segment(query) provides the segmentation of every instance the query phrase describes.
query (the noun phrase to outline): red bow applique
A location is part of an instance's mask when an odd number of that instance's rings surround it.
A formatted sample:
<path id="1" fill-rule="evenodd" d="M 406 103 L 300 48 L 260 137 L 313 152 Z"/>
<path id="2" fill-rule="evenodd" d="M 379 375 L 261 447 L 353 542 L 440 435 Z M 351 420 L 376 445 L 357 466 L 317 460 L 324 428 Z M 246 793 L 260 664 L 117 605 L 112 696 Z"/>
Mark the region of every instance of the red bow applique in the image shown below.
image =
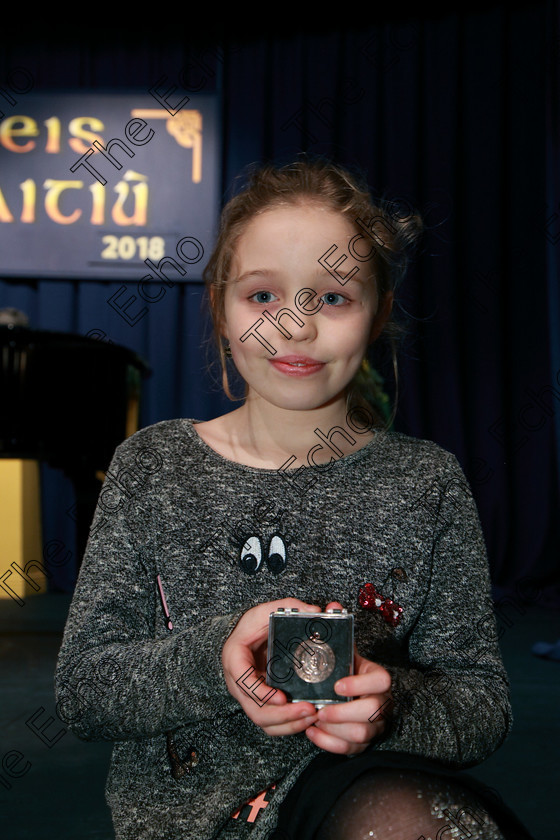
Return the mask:
<path id="1" fill-rule="evenodd" d="M 360 590 L 358 597 L 358 603 L 365 609 L 380 612 L 383 617 L 391 626 L 396 627 L 402 616 L 403 608 L 391 599 L 383 596 L 378 592 L 374 585 L 366 582 Z"/>

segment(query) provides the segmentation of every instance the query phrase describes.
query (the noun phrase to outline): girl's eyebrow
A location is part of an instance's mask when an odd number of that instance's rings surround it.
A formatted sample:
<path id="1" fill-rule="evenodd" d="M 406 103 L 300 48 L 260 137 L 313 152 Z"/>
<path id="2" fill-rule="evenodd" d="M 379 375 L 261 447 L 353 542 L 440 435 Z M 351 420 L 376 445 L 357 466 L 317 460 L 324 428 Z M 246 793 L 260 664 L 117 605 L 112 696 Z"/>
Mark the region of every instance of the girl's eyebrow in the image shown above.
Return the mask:
<path id="1" fill-rule="evenodd" d="M 236 283 L 240 282 L 249 277 L 253 276 L 257 276 L 267 278 L 272 278 L 277 272 L 273 271 L 275 270 L 260 268 L 262 269 L 251 269 L 245 272 L 237 277 L 232 278 L 233 282 Z"/>
<path id="2" fill-rule="evenodd" d="M 237 277 L 232 278 L 232 283 L 239 283 L 250 277 L 261 277 L 268 280 L 274 280 L 279 273 L 272 269 L 258 268 L 246 271 Z M 310 282 L 318 282 L 323 283 L 328 280 L 338 284 L 343 287 L 347 284 L 343 282 L 345 277 L 342 276 L 338 279 L 324 268 L 319 267 L 316 272 L 314 279 Z M 347 282 L 351 284 L 356 283 L 361 286 L 365 286 L 369 281 L 361 276 L 355 275 Z"/>

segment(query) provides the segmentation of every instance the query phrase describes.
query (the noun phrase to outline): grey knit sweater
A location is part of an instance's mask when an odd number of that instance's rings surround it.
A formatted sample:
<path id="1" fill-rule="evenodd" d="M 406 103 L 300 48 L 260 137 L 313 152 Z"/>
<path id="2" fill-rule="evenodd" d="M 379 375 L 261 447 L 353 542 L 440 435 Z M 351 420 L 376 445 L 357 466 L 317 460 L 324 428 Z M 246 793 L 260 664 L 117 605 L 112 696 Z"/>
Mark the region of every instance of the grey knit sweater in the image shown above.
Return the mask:
<path id="1" fill-rule="evenodd" d="M 473 498 L 456 459 L 433 443 L 378 431 L 366 446 L 336 459 L 336 432 L 330 436 L 335 460 L 323 467 L 261 469 L 230 462 L 212 450 L 195 432 L 192 420 L 178 419 L 144 428 L 118 446 L 101 492 L 55 672 L 59 711 L 79 738 L 115 741 L 106 791 L 118 840 L 176 840 L 235 837 L 263 840 L 272 832 L 280 802 L 311 759 L 321 751 L 302 734 L 271 738 L 252 722 L 227 690 L 221 666 L 221 648 L 242 614 L 253 605 L 289 596 L 322 606 L 336 599 L 355 614 L 357 647 L 362 656 L 382 664 L 392 675 L 396 709 L 385 736 L 372 749 L 401 750 L 437 759 L 461 769 L 482 761 L 501 744 L 511 725 L 508 684 L 498 648 L 484 543 Z M 360 607 L 357 594 L 366 582 L 404 608 L 400 622 L 393 627 L 379 611 Z M 178 757 L 183 760 L 194 750 L 199 762 L 179 780 L 173 777 L 166 744 L 167 731 L 173 731 Z M 249 823 L 244 809 L 234 821 L 231 813 L 272 785 Z M 243 548 L 250 539 L 252 561 Z"/>

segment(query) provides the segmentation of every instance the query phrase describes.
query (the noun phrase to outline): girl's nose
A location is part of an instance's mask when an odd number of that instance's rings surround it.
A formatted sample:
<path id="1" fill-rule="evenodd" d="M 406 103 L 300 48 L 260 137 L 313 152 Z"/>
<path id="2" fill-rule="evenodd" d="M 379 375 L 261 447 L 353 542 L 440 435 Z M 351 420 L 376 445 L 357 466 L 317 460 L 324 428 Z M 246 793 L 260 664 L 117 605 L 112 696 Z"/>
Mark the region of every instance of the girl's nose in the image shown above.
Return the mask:
<path id="1" fill-rule="evenodd" d="M 290 330 L 294 340 L 300 342 L 313 340 L 317 334 L 317 325 L 313 316 L 308 316 L 298 313 L 302 325 L 293 325 L 293 330 L 291 327 Z"/>
<path id="2" fill-rule="evenodd" d="M 287 340 L 293 339 L 299 341 L 312 340 L 317 335 L 317 329 L 313 315 L 306 315 L 298 311 L 296 307 L 290 308 L 286 307 L 273 314 L 267 311 L 263 312 L 264 318 Z"/>

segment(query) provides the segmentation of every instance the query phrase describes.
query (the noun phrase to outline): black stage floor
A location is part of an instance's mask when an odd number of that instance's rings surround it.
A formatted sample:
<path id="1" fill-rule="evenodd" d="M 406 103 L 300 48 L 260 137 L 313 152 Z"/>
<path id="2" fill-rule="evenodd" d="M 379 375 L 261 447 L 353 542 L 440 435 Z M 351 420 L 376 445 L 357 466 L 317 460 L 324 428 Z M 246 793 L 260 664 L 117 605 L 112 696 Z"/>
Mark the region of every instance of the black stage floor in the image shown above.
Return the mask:
<path id="1" fill-rule="evenodd" d="M 56 716 L 53 689 L 53 673 L 70 599 L 68 595 L 49 594 L 27 598 L 24 608 L 9 600 L 0 600 L 1 745 L 0 790 L 1 837 L 5 840 L 109 840 L 113 837 L 110 816 L 103 793 L 111 747 L 108 743 L 82 742 L 66 729 Z M 530 606 L 523 617 L 515 613 L 501 640 L 503 656 L 510 676 L 515 720 L 513 732 L 507 742 L 483 764 L 469 771 L 498 792 L 538 840 L 557 840 L 560 836 L 560 663 L 538 659 L 529 652 L 534 641 L 554 641 L 560 637 L 560 613 Z M 31 720 L 39 730 L 49 717 L 54 719 L 46 730 L 47 744 L 25 724 Z M 4 768 L 23 771 L 19 778 L 10 778 Z"/>

